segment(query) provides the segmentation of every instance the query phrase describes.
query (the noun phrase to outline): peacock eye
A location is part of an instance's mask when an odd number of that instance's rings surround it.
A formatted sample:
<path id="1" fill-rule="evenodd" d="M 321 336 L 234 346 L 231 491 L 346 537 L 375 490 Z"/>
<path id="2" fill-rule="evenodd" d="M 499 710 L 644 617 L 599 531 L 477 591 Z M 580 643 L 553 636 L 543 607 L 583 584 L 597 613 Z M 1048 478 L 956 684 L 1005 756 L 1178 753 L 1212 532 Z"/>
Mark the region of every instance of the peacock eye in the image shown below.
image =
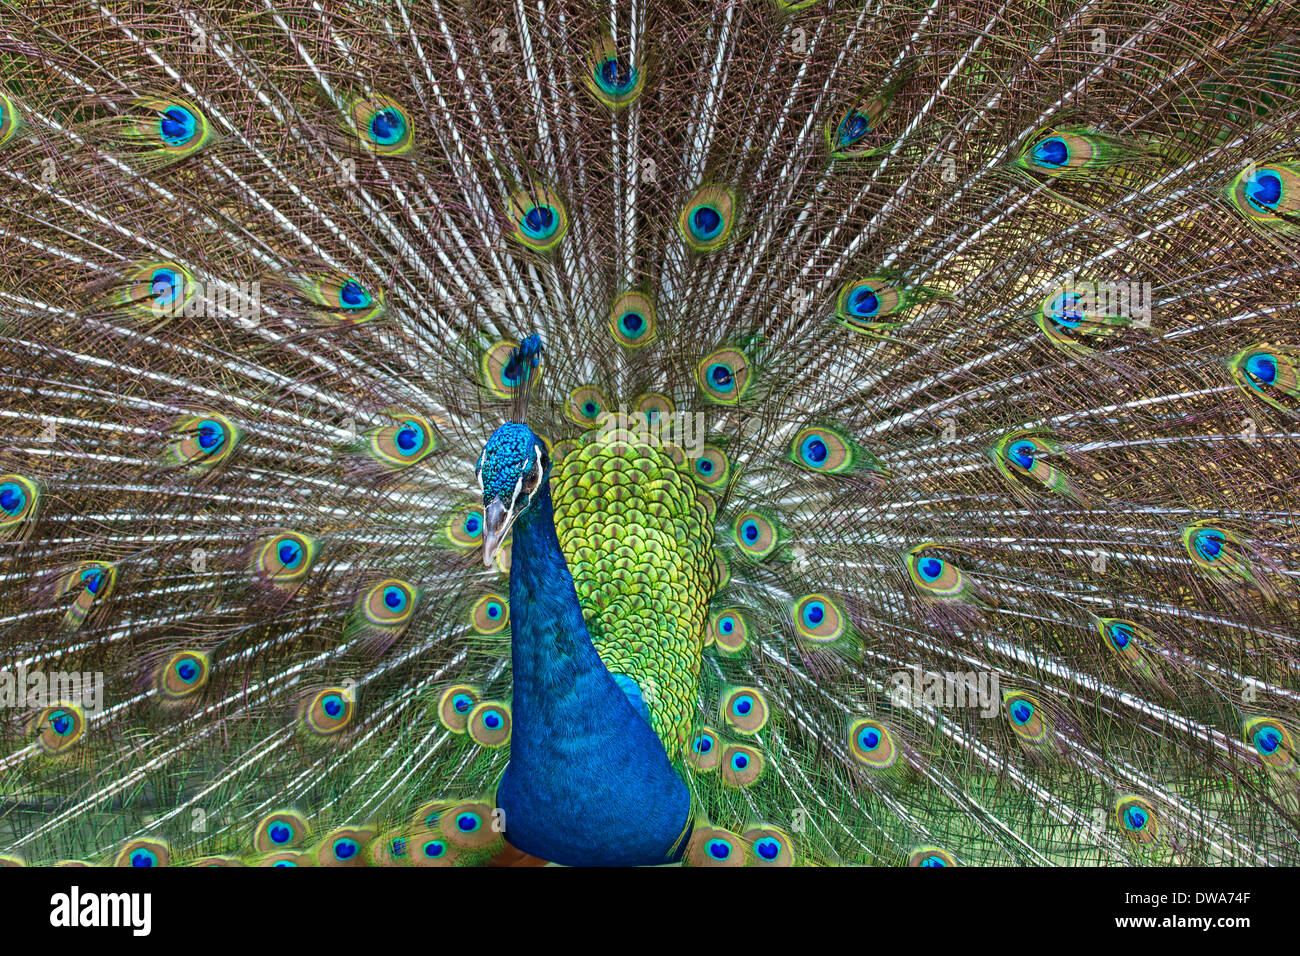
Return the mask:
<path id="1" fill-rule="evenodd" d="M 559 196 L 546 187 L 536 184 L 516 191 L 509 202 L 509 213 L 515 229 L 515 238 L 527 246 L 539 251 L 548 251 L 557 245 L 567 230 L 568 223 L 566 209 Z"/>
<path id="2" fill-rule="evenodd" d="M 838 139 L 840 146 L 845 147 L 853 146 L 869 133 L 871 128 L 871 119 L 852 108 L 843 116 L 838 129 Z"/>
<path id="3" fill-rule="evenodd" d="M 539 204 L 534 204 L 523 213 L 520 220 L 520 227 L 529 238 L 540 241 L 547 239 L 553 234 L 558 224 L 558 218 L 553 207 Z"/>
<path id="4" fill-rule="evenodd" d="M 706 185 L 698 188 L 691 196 L 679 216 L 678 226 L 680 233 L 693 250 L 700 253 L 712 251 L 725 243 L 731 231 L 736 203 L 735 196 L 728 186 L 717 185 Z"/>
<path id="5" fill-rule="evenodd" d="M 631 92 L 636 86 L 638 76 L 635 67 L 616 56 L 608 56 L 594 69 L 594 79 L 602 91 L 613 97 L 621 97 Z"/>
<path id="6" fill-rule="evenodd" d="M 399 155 L 410 151 L 414 145 L 414 128 L 408 112 L 395 101 L 383 95 L 363 96 L 353 101 L 349 109 L 358 137 L 365 148 L 382 155 Z"/>
<path id="7" fill-rule="evenodd" d="M 1246 361 L 1246 371 L 1256 380 L 1264 384 L 1273 384 L 1277 377 L 1277 360 L 1271 355 L 1265 352 L 1257 352 L 1249 357 Z"/>
<path id="8" fill-rule="evenodd" d="M 368 308 L 372 305 L 374 300 L 370 293 L 358 282 L 354 279 L 347 279 L 338 289 L 339 307 L 350 312 Z"/>
<path id="9" fill-rule="evenodd" d="M 523 474 L 521 479 L 523 492 L 527 495 L 531 495 L 538 487 L 549 463 L 549 453 L 543 446 L 534 448 L 533 460 L 528 464 L 527 469 Z"/>
<path id="10" fill-rule="evenodd" d="M 587 86 L 597 99 L 612 109 L 621 109 L 638 98 L 644 83 L 644 77 L 629 49 L 621 49 L 610 35 L 593 41 L 587 56 Z"/>
<path id="11" fill-rule="evenodd" d="M 1034 145 L 1031 151 L 1031 158 L 1034 163 L 1045 168 L 1059 168 L 1067 165 L 1070 158 L 1070 151 L 1068 143 L 1061 136 L 1050 136 L 1040 141 Z"/>
<path id="12" fill-rule="evenodd" d="M 406 135 L 406 119 L 396 108 L 385 108 L 379 110 L 372 115 L 368 127 L 369 133 L 377 143 L 384 145 L 391 145 L 397 142 Z"/>
<path id="13" fill-rule="evenodd" d="M 190 142 L 199 130 L 200 124 L 194 113 L 182 106 L 174 104 L 168 106 L 161 112 L 159 120 L 159 138 L 169 147 L 181 147 Z"/>

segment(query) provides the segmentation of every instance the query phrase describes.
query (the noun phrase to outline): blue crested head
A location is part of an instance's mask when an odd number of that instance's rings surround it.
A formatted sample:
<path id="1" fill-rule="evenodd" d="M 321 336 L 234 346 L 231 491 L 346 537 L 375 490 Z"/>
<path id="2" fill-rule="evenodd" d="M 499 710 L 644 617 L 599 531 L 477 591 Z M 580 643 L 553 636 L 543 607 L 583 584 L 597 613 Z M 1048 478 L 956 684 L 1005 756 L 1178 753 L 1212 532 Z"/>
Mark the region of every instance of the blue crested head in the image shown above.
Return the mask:
<path id="1" fill-rule="evenodd" d="M 549 476 L 551 461 L 546 444 L 523 423 L 509 422 L 499 427 L 488 440 L 476 468 L 477 476 L 481 486 L 484 518 L 484 565 L 489 566 L 515 520 L 535 502 L 538 490 Z"/>
<path id="2" fill-rule="evenodd" d="M 487 441 L 478 465 L 478 472 L 482 487 L 485 503 L 493 497 L 501 497 L 507 501 L 511 499 L 517 483 L 528 466 L 535 464 L 539 448 L 544 452 L 545 446 L 526 424 L 507 422 L 499 427 Z"/>

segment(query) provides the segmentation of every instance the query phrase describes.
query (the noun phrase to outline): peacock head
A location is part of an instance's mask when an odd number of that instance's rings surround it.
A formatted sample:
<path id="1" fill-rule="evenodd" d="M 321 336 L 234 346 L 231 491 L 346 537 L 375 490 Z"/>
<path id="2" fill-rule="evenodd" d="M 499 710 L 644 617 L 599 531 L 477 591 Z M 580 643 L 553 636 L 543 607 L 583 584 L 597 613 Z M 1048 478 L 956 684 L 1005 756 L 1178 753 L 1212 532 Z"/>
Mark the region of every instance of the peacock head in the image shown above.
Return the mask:
<path id="1" fill-rule="evenodd" d="M 483 533 L 485 566 L 490 566 L 498 550 L 516 519 L 536 501 L 538 491 L 549 475 L 551 460 L 546 444 L 523 423 L 508 422 L 499 427 L 489 439 L 477 465 L 476 472 L 482 492 L 484 523 Z"/>

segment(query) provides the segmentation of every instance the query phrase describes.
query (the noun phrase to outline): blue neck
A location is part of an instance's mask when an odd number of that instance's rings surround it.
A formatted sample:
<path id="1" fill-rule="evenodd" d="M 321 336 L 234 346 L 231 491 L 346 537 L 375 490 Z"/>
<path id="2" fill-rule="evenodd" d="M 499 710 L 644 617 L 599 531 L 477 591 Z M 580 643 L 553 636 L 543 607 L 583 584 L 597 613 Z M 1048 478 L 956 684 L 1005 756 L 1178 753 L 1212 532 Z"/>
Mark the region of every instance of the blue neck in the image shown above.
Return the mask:
<path id="1" fill-rule="evenodd" d="M 572 865 L 620 865 L 665 863 L 676 857 L 690 812 L 689 792 L 670 764 L 660 740 L 604 666 L 590 639 L 571 576 L 554 529 L 553 508 L 548 482 L 542 481 L 537 499 L 515 522 L 511 562 L 510 593 L 513 675 L 511 757 L 496 798 L 505 815 L 506 838 L 519 849 L 550 861 Z"/>

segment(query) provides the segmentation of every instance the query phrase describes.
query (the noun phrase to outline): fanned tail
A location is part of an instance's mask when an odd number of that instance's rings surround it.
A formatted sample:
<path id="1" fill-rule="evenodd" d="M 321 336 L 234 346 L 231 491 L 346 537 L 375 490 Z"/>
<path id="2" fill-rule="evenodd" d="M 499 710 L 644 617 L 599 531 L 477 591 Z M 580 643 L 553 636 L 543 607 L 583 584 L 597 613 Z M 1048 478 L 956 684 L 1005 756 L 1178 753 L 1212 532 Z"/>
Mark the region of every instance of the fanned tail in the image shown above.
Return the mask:
<path id="1" fill-rule="evenodd" d="M 904 3 L 412 4 L 34 2 L 0 10 L 0 696 L 0 848 L 27 862 L 461 865 L 516 862 L 492 795 L 510 756 L 509 547 L 485 570 L 473 467 L 487 434 L 524 413 L 561 462 L 610 421 L 661 448 L 706 505 L 718 556 L 702 632 L 698 691 L 684 748 L 671 748 L 695 800 L 688 864 L 1283 864 L 1296 862 L 1297 592 L 1297 338 L 1290 326 L 1300 190 L 1295 11 L 1281 3 Z"/>

